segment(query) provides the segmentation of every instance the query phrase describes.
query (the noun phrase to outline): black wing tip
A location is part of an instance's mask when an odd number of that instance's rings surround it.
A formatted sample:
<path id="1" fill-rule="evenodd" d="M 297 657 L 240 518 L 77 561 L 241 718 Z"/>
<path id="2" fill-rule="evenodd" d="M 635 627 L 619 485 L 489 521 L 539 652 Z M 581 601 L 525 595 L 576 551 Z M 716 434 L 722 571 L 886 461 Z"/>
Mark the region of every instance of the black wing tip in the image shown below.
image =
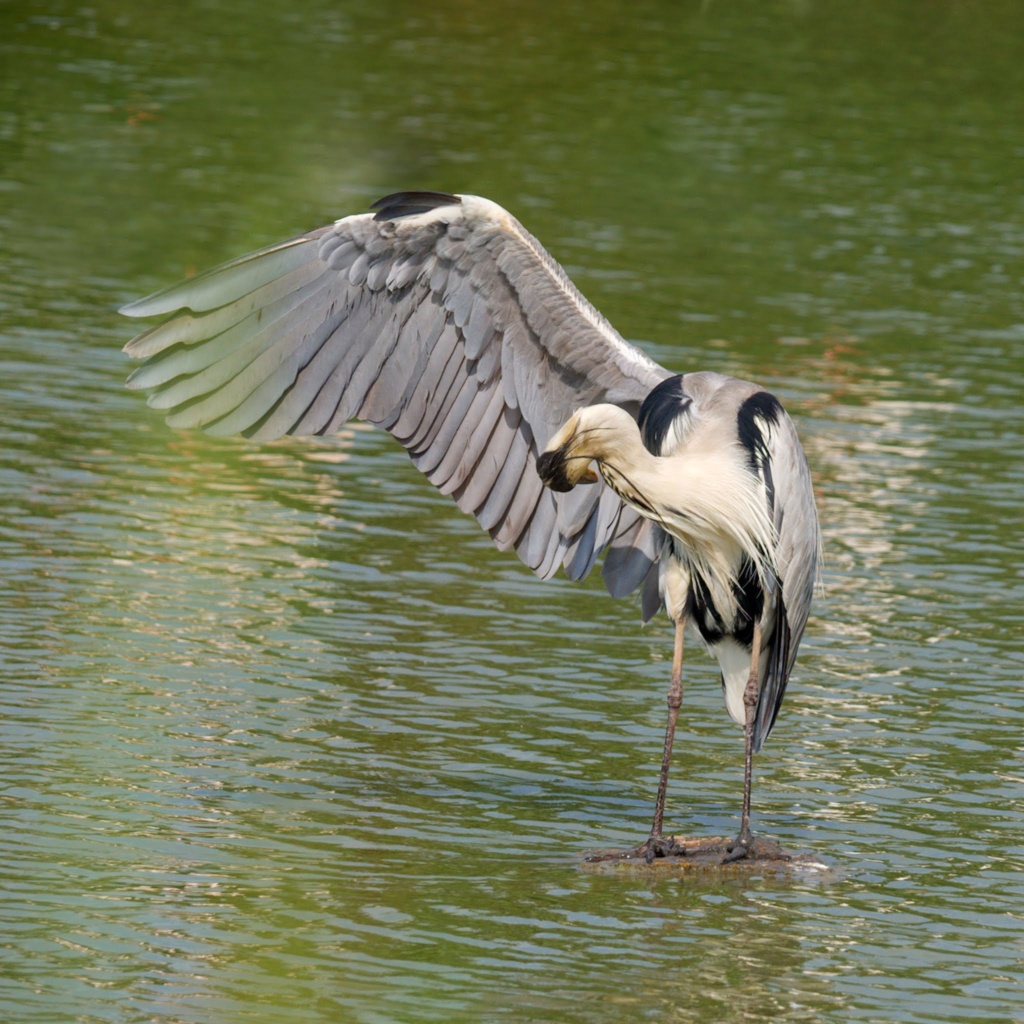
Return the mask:
<path id="1" fill-rule="evenodd" d="M 437 191 L 422 190 L 418 191 L 402 191 L 389 194 L 371 204 L 370 209 L 376 211 L 374 221 L 390 220 L 399 217 L 421 214 L 445 206 L 460 205 L 461 198 L 453 194 Z"/>

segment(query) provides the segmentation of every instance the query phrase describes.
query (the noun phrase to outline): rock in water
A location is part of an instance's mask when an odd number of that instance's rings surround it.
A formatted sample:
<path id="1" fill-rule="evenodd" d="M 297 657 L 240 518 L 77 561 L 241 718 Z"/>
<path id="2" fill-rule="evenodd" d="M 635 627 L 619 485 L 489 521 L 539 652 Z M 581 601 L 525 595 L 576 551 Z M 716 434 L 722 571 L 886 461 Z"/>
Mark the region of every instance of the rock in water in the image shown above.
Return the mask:
<path id="1" fill-rule="evenodd" d="M 658 854 L 652 857 L 647 850 L 647 843 L 631 849 L 592 851 L 584 855 L 583 863 L 586 868 L 617 868 L 651 870 L 670 868 L 683 871 L 747 874 L 752 872 L 761 873 L 766 870 L 782 873 L 794 871 L 799 873 L 829 871 L 830 867 L 813 854 L 787 851 L 775 839 L 756 837 L 745 855 L 734 860 L 731 855 L 735 840 L 727 837 L 693 837 L 675 836 L 666 840 Z"/>

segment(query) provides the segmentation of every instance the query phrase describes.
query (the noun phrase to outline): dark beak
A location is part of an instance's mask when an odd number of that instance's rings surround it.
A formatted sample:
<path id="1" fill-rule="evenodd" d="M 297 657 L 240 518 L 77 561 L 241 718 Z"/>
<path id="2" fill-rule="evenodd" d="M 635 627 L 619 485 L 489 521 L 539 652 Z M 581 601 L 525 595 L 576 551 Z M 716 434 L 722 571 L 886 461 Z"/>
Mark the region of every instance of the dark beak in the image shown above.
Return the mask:
<path id="1" fill-rule="evenodd" d="M 537 461 L 537 468 L 538 474 L 545 485 L 556 492 L 568 492 L 575 486 L 568 480 L 565 470 L 564 448 L 542 453 Z"/>

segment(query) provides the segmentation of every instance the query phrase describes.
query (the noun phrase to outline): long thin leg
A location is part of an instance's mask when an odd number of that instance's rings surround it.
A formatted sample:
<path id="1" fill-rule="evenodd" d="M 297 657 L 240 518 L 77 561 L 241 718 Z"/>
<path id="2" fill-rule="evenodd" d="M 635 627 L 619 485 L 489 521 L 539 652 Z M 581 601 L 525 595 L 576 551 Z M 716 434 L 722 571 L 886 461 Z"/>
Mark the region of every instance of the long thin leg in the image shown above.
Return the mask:
<path id="1" fill-rule="evenodd" d="M 729 850 L 726 860 L 740 859 L 748 854 L 753 844 L 753 837 L 750 822 L 754 730 L 759 693 L 759 674 L 761 647 L 761 628 L 759 619 L 755 621 L 752 643 L 751 666 L 744 692 L 745 724 L 745 748 L 744 785 L 740 832 Z"/>
<path id="2" fill-rule="evenodd" d="M 685 621 L 681 619 L 675 623 L 675 634 L 671 681 L 667 698 L 668 714 L 663 755 L 654 815 L 650 837 L 651 842 L 661 840 L 663 835 L 663 821 L 669 771 L 677 719 L 682 700 L 682 670 L 685 628 Z"/>

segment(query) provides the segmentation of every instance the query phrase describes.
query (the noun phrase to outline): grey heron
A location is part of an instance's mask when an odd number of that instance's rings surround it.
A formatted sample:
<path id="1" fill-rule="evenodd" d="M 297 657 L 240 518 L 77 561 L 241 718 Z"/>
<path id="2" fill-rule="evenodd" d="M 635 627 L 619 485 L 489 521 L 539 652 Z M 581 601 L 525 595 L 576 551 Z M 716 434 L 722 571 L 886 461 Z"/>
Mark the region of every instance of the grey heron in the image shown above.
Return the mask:
<path id="1" fill-rule="evenodd" d="M 752 760 L 776 721 L 809 612 L 821 543 L 809 470 L 793 424 L 776 398 L 756 385 L 709 371 L 673 375 L 624 340 L 574 286 L 562 268 L 510 213 L 485 198 L 436 192 L 398 192 L 377 201 L 370 210 L 253 253 L 121 308 L 129 317 L 175 315 L 128 342 L 125 351 L 143 362 L 127 380 L 174 426 L 266 441 L 286 435 L 327 435 L 355 417 L 391 432 L 430 481 L 476 519 L 500 549 L 512 548 L 537 576 L 549 579 L 560 566 L 571 580 L 583 579 L 603 553 L 603 580 L 613 597 L 639 592 L 644 622 L 664 606 L 675 627 L 668 719 L 651 833 L 639 849 L 648 859 L 674 852 L 662 826 L 676 720 L 682 701 L 683 634 L 689 624 L 719 662 L 727 711 L 745 730 L 744 788 L 740 830 L 726 858 L 749 855 Z"/>

